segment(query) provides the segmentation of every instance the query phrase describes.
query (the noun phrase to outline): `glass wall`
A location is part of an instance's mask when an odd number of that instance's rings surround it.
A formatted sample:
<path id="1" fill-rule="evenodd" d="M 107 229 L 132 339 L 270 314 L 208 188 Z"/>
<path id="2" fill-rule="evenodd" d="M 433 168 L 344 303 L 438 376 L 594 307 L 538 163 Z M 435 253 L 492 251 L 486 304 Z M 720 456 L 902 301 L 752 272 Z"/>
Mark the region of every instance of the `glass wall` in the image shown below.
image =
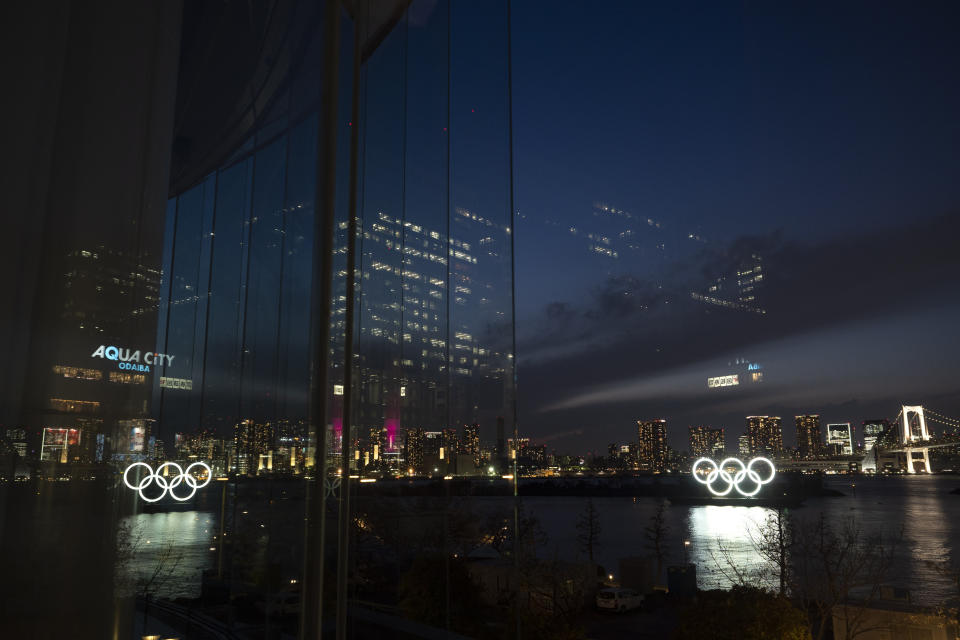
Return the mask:
<path id="1" fill-rule="evenodd" d="M 342 15 L 336 114 L 333 211 L 323 211 L 317 146 L 325 144 L 319 93 L 323 44 L 312 42 L 299 72 L 256 134 L 220 169 L 169 203 L 157 348 L 169 356 L 157 367 L 153 408 L 160 442 L 154 461 L 204 462 L 214 478 L 178 516 L 137 513 L 131 526 L 171 533 L 187 528 L 191 535 L 172 544 L 161 573 L 173 566 L 169 583 L 153 591 L 149 627 L 178 596 L 192 610 L 251 637 L 285 637 L 301 630 L 301 618 L 321 607 L 325 626 L 346 628 L 354 638 L 399 625 L 411 636 L 482 631 L 476 611 L 501 606 L 515 576 L 513 472 L 514 388 L 507 4 L 414 2 L 393 12 L 373 4 Z M 304 516 L 310 491 L 324 495 L 324 598 L 304 597 Z M 319 318 L 313 303 L 330 295 L 329 382 L 323 402 L 311 401 L 311 376 L 323 363 L 310 361 Z M 323 215 L 334 215 L 330 283 L 313 281 L 314 248 L 323 246 Z M 465 555 L 486 547 L 486 575 L 468 566 Z M 313 440 L 311 418 L 321 409 L 324 443 Z M 353 104 L 355 38 L 360 37 L 357 101 Z"/>

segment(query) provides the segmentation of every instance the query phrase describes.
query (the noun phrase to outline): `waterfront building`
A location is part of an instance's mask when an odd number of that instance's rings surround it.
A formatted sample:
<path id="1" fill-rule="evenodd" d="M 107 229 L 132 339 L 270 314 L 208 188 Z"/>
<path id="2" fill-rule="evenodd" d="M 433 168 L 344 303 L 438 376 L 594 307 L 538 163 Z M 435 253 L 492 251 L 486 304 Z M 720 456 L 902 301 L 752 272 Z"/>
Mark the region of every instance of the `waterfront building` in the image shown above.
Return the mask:
<path id="1" fill-rule="evenodd" d="M 863 445 L 865 453 L 869 453 L 876 445 L 879 439 L 891 429 L 891 422 L 887 419 L 869 419 L 862 422 Z"/>
<path id="2" fill-rule="evenodd" d="M 726 449 L 725 431 L 724 427 L 716 428 L 704 426 L 691 426 L 689 429 L 689 443 L 691 455 L 698 457 L 723 457 Z"/>
<path id="3" fill-rule="evenodd" d="M 620 446 L 616 443 L 610 443 L 607 450 L 608 452 L 608 462 L 611 466 L 615 466 L 619 463 L 620 459 Z"/>
<path id="4" fill-rule="evenodd" d="M 507 445 L 511 461 L 512 460 L 526 455 L 526 452 L 530 445 L 530 438 L 521 438 L 517 439 L 516 444 L 513 438 L 508 438 Z"/>
<path id="5" fill-rule="evenodd" d="M 444 459 L 444 450 L 443 445 L 444 439 L 444 435 L 442 431 L 424 431 L 423 436 L 423 459 L 420 469 L 414 468 L 419 475 L 433 476 L 439 473 L 442 475 L 446 475 L 446 467 L 449 462 L 449 458 Z"/>
<path id="6" fill-rule="evenodd" d="M 442 432 L 442 453 L 443 457 L 453 458 L 462 452 L 462 445 L 456 428 L 445 428 Z"/>
<path id="7" fill-rule="evenodd" d="M 28 446 L 26 430 L 21 428 L 11 428 L 6 430 L 5 434 L 7 442 L 9 442 L 12 448 L 21 459 L 25 458 L 27 456 Z"/>
<path id="8" fill-rule="evenodd" d="M 663 419 L 645 420 L 638 421 L 638 463 L 641 470 L 664 472 L 667 460 L 667 445 L 666 438 L 667 422 Z"/>
<path id="9" fill-rule="evenodd" d="M 475 467 L 479 467 L 481 463 L 481 448 L 479 432 L 479 424 L 465 424 L 463 428 L 464 435 L 463 440 L 463 453 L 472 457 Z"/>
<path id="10" fill-rule="evenodd" d="M 425 458 L 425 434 L 422 428 L 406 429 L 404 440 L 404 457 L 408 467 L 408 473 L 411 475 L 423 475 L 425 470 L 424 464 Z"/>
<path id="11" fill-rule="evenodd" d="M 801 415 L 795 416 L 797 450 L 800 458 L 806 460 L 811 459 L 822 454 L 823 444 L 820 425 L 820 415 L 812 414 L 814 415 Z"/>
<path id="12" fill-rule="evenodd" d="M 749 435 L 743 435 L 739 436 L 738 441 L 738 453 L 740 457 L 744 458 L 749 457 L 751 452 L 750 443 L 750 439 Z"/>
<path id="13" fill-rule="evenodd" d="M 783 450 L 783 440 L 780 416 L 747 416 L 746 421 L 750 447 L 750 456 L 781 457 Z"/>
<path id="14" fill-rule="evenodd" d="M 234 437 L 236 457 L 236 472 L 242 475 L 252 475 L 264 468 L 260 463 L 262 458 L 269 455 L 273 451 L 274 437 L 273 425 L 269 423 L 258 423 L 248 418 L 236 424 Z"/>

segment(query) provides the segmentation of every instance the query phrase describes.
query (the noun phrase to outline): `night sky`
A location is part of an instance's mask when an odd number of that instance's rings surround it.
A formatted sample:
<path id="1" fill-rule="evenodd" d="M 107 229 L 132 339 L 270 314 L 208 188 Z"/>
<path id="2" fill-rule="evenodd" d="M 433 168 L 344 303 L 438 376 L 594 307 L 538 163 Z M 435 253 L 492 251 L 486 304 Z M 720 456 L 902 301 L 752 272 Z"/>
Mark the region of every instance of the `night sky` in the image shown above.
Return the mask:
<path id="1" fill-rule="evenodd" d="M 555 3 L 547 13 L 538 2 L 513 3 L 514 114 L 518 219 L 516 245 L 521 431 L 561 452 L 604 451 L 607 443 L 635 440 L 637 418 L 667 418 L 670 445 L 685 450 L 688 424 L 727 426 L 727 447 L 734 447 L 748 414 L 781 415 L 786 443 L 793 443 L 793 414 L 820 413 L 823 423 L 895 417 L 901 404 L 923 404 L 949 416 L 960 416 L 960 298 L 960 180 L 958 174 L 960 94 L 960 12 L 955 4 L 809 3 L 616 4 L 597 11 L 586 3 Z M 757 294 L 765 315 L 713 306 L 691 299 L 750 255 L 761 255 L 765 279 Z M 739 357 L 762 364 L 766 381 L 748 388 L 707 389 L 706 377 L 736 372 L 729 365 Z M 590 234 L 620 246 L 615 258 L 592 251 Z M 597 211 L 595 203 L 626 212 L 615 219 Z M 621 232 L 627 232 L 634 248 L 626 248 Z"/>

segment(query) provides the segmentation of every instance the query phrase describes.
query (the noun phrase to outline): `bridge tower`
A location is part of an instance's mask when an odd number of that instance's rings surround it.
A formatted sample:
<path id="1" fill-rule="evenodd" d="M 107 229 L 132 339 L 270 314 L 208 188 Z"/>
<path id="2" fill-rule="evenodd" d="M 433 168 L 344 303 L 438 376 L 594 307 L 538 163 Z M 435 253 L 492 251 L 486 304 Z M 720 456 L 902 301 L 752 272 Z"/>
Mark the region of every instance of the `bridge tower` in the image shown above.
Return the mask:
<path id="1" fill-rule="evenodd" d="M 914 449 L 912 445 L 930 440 L 930 435 L 926 425 L 923 406 L 912 406 L 902 405 L 902 437 L 906 452 L 907 470 L 908 475 L 915 473 L 913 455 Z M 926 473 L 931 473 L 929 457 L 929 447 L 915 447 L 922 452 L 922 460 Z M 921 429 L 919 434 L 914 434 L 910 422 L 910 415 L 916 415 Z"/>

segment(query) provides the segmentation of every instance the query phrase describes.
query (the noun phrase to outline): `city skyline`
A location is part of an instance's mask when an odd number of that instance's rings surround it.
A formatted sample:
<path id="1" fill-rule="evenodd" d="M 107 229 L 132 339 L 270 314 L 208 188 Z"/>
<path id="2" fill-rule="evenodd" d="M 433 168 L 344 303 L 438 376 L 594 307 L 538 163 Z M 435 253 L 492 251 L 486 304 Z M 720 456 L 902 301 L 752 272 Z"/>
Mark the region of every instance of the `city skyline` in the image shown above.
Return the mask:
<path id="1" fill-rule="evenodd" d="M 956 6 L 941 4 L 912 7 L 873 6 L 867 24 L 856 6 L 629 6 L 610 24 L 604 14 L 561 4 L 548 18 L 519 3 L 516 20 L 531 33 L 516 44 L 519 212 L 517 227 L 518 347 L 522 428 L 532 437 L 564 436 L 571 447 L 599 446 L 641 416 L 667 415 L 674 423 L 723 425 L 738 430 L 744 415 L 822 413 L 824 423 L 894 415 L 901 401 L 939 407 L 949 415 L 960 415 L 960 391 L 954 377 L 960 350 L 948 337 L 960 319 L 953 283 L 960 277 L 960 257 L 953 246 L 960 231 L 960 185 L 951 177 L 958 137 L 954 115 L 960 108 L 960 91 L 951 79 L 960 57 L 950 34 L 957 21 Z M 756 298 L 765 315 L 691 298 L 691 293 L 738 303 L 739 294 L 730 276 L 755 253 L 762 258 L 763 287 Z M 739 358 L 763 364 L 764 382 L 756 388 L 706 388 L 706 378 L 735 373 L 726 364 Z M 709 290 L 723 276 L 733 288 Z M 582 33 L 604 34 L 600 46 Z"/>

